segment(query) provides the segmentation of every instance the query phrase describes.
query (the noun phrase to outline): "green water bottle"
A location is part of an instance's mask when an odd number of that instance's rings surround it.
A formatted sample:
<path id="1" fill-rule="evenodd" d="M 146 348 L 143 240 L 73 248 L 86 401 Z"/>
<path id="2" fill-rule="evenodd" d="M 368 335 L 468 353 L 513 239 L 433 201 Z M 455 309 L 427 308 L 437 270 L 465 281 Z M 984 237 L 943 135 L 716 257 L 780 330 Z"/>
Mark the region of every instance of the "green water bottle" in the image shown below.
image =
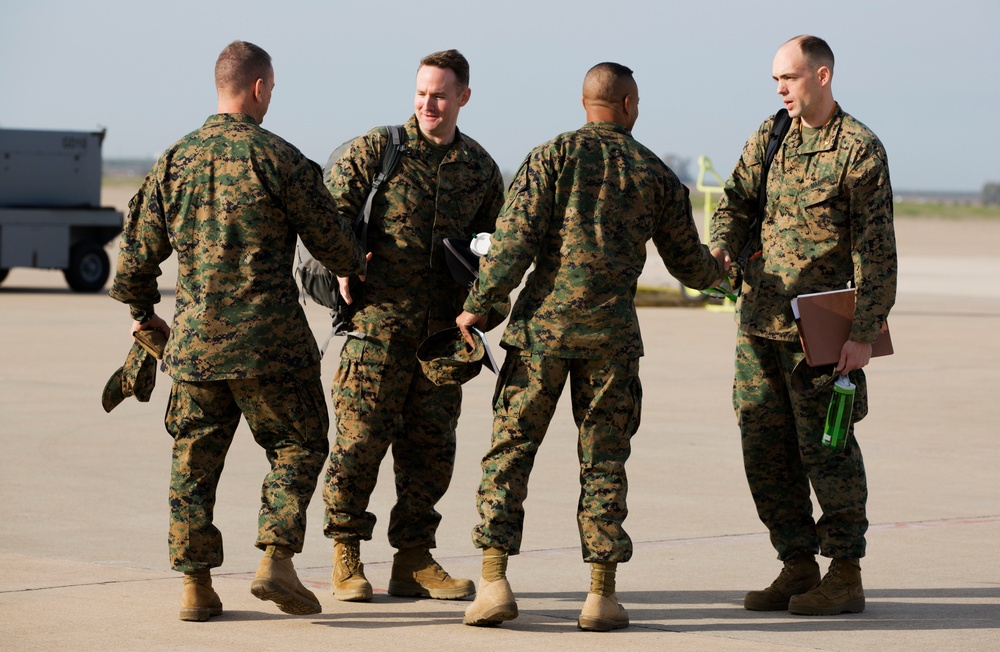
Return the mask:
<path id="1" fill-rule="evenodd" d="M 836 450 L 843 450 L 846 444 L 847 437 L 850 429 L 855 391 L 855 386 L 846 375 L 841 375 L 834 384 L 832 397 L 829 405 L 823 433 L 822 444 L 827 447 Z"/>

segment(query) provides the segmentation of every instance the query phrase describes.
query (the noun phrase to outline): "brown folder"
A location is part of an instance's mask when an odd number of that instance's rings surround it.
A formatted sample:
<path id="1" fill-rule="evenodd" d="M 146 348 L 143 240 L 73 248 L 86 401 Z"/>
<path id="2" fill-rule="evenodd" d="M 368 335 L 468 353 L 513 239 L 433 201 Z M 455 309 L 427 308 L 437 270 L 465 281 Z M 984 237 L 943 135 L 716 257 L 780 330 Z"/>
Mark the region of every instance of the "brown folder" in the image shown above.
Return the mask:
<path id="1" fill-rule="evenodd" d="M 801 295 L 792 300 L 792 310 L 807 363 L 811 366 L 819 366 L 839 363 L 843 346 L 850 336 L 855 306 L 855 289 L 848 289 Z M 890 355 L 894 352 L 887 323 L 883 323 L 879 336 L 872 346 L 872 357 Z"/>

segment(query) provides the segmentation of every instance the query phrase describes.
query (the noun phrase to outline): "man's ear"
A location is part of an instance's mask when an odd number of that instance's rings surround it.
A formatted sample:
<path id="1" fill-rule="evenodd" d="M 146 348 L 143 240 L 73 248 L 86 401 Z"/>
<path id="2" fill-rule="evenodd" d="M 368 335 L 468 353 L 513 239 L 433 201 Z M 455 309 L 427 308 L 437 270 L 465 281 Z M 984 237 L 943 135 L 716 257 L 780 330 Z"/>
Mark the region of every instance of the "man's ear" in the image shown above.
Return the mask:
<path id="1" fill-rule="evenodd" d="M 631 94 L 628 94 L 624 97 L 622 107 L 625 115 L 629 117 L 634 116 L 637 111 L 637 99 L 635 95 Z"/>
<path id="2" fill-rule="evenodd" d="M 258 78 L 254 85 L 254 97 L 257 102 L 262 101 L 262 97 L 263 91 L 265 87 L 265 80 Z"/>
<path id="3" fill-rule="evenodd" d="M 831 70 L 826 66 L 821 66 L 817 71 L 817 76 L 819 81 L 821 85 L 826 86 L 831 82 L 832 74 Z"/>
<path id="4" fill-rule="evenodd" d="M 471 87 L 466 87 L 459 97 L 459 106 L 464 107 L 470 99 L 471 95 Z"/>

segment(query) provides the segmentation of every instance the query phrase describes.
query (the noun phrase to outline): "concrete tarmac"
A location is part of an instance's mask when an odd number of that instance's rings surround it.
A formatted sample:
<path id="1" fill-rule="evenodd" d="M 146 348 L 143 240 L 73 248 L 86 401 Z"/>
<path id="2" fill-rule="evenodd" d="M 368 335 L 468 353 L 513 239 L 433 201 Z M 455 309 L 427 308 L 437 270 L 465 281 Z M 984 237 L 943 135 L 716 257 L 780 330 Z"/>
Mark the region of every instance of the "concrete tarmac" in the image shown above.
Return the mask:
<path id="1" fill-rule="evenodd" d="M 166 539 L 170 440 L 162 425 L 170 379 L 161 373 L 149 404 L 129 399 L 108 415 L 100 408 L 100 390 L 130 348 L 128 311 L 105 294 L 72 294 L 57 271 L 13 269 L 0 290 L 0 648 L 8 650 L 474 649 L 869 650 L 1000 650 L 1000 450 L 995 403 L 1000 380 L 1000 268 L 995 248 L 1000 232 L 997 221 L 902 220 L 897 223 L 900 257 L 899 297 L 890 319 L 896 353 L 868 365 L 871 412 L 857 427 L 870 482 L 868 556 L 862 561 L 868 608 L 864 613 L 822 618 L 744 611 L 743 593 L 768 585 L 780 568 L 747 490 L 730 396 L 735 330 L 732 312 L 681 308 L 640 308 L 646 352 L 641 364 L 644 399 L 642 426 L 633 441 L 627 529 L 635 542 L 635 557 L 618 572 L 619 597 L 630 613 L 630 628 L 606 634 L 578 632 L 575 623 L 589 584 L 575 522 L 578 483 L 574 427 L 565 395 L 537 459 L 530 486 L 522 554 L 511 559 L 508 576 L 519 601 L 520 617 L 493 630 L 462 625 L 466 602 L 391 598 L 386 592 L 392 553 L 384 529 L 394 496 L 388 456 L 370 507 L 379 518 L 374 540 L 362 546 L 363 562 L 377 593 L 371 603 L 339 603 L 330 593 L 332 542 L 322 536 L 323 506 L 319 491 L 309 509 L 308 542 L 294 561 L 304 582 L 320 596 L 322 615 L 289 617 L 248 591 L 261 554 L 254 544 L 260 485 L 268 465 L 244 423 L 236 436 L 219 490 L 215 521 L 225 536 L 226 560 L 213 575 L 226 612 L 204 624 L 177 620 L 181 580 L 168 566 Z M 478 579 L 480 557 L 469 536 L 477 519 L 475 494 L 490 434 L 493 375 L 486 371 L 466 385 L 455 477 L 442 503 L 436 557 L 452 575 Z M 645 285 L 673 285 L 659 260 L 651 256 L 641 282 Z M 174 266 L 165 266 L 161 314 L 172 314 Z M 306 309 L 318 339 L 326 337 L 326 311 L 311 304 Z M 324 383 L 331 384 L 341 342 L 336 338 L 323 365 Z M 500 331 L 488 335 L 499 353 Z"/>

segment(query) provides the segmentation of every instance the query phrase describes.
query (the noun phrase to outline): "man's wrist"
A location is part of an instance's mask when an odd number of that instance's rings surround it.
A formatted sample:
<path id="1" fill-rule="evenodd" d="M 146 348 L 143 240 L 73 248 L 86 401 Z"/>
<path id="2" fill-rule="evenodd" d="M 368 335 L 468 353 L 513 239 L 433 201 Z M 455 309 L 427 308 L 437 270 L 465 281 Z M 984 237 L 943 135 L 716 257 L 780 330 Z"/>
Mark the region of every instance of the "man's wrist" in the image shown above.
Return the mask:
<path id="1" fill-rule="evenodd" d="M 133 319 L 141 324 L 148 322 L 155 314 L 152 309 L 147 310 L 137 309 L 131 310 L 131 315 Z"/>

